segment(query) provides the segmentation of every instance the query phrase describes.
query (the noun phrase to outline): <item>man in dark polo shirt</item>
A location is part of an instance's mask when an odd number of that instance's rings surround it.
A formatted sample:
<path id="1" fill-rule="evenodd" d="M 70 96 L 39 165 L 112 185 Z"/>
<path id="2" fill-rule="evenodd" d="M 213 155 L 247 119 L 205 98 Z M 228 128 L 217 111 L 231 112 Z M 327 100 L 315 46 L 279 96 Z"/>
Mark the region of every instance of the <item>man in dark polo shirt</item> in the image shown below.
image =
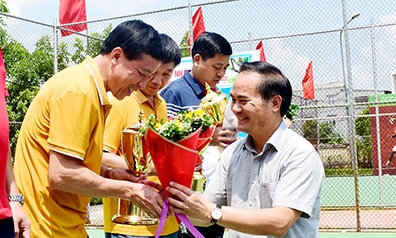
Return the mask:
<path id="1" fill-rule="evenodd" d="M 182 110 L 197 109 L 202 99 L 206 94 L 206 82 L 214 90 L 216 90 L 216 86 L 224 76 L 226 70 L 229 65 L 229 60 L 232 53 L 232 49 L 230 43 L 222 36 L 216 33 L 210 32 L 204 32 L 194 43 L 192 50 L 192 55 L 193 65 L 190 73 L 188 70 L 182 77 L 174 81 L 161 91 L 160 95 L 165 99 L 168 113 L 168 117 L 174 116 Z M 203 173 L 207 180 L 216 167 L 219 157 L 219 145 L 224 145 L 229 144 L 235 140 L 234 136 L 227 135 L 233 135 L 237 132 L 230 130 L 222 130 L 222 126 L 218 126 L 213 136 L 213 139 L 210 145 L 206 150 L 203 156 Z M 217 225 L 207 227 L 198 227 L 199 231 L 206 237 L 223 237 L 224 228 Z M 212 156 L 204 156 L 209 153 Z"/>

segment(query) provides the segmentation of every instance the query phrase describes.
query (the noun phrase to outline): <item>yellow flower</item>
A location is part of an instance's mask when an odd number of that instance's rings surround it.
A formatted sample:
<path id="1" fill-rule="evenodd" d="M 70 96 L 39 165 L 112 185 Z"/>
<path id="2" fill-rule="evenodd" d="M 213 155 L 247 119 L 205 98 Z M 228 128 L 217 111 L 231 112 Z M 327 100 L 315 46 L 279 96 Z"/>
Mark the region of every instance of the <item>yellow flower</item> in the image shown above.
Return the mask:
<path id="1" fill-rule="evenodd" d="M 148 121 L 144 122 L 141 129 L 141 133 L 146 133 L 148 127 L 150 127 L 158 133 L 168 139 L 176 142 L 186 137 L 199 128 L 203 131 L 213 124 L 214 120 L 211 116 L 207 114 L 201 109 L 196 110 L 182 111 L 178 113 L 175 117 L 170 119 L 166 121 L 158 120 L 153 114 L 149 116 Z"/>

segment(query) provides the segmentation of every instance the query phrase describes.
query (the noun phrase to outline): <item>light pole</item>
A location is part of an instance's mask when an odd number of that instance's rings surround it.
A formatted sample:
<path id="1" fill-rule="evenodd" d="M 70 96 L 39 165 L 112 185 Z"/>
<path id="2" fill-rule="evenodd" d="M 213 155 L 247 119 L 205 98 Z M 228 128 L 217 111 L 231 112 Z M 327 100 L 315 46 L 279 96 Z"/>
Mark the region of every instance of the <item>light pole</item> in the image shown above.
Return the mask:
<path id="1" fill-rule="evenodd" d="M 348 115 L 350 142 L 350 151 L 352 163 L 352 167 L 354 174 L 355 196 L 356 217 L 357 221 L 357 232 L 361 232 L 360 211 L 359 186 L 358 177 L 358 162 L 356 152 L 356 131 L 354 119 L 354 108 L 353 103 L 354 99 L 353 92 L 353 86 L 351 69 L 350 50 L 349 39 L 348 24 L 354 19 L 361 14 L 356 14 L 349 20 L 347 20 L 346 1 L 342 0 L 343 20 L 344 23 L 340 33 L 340 42 L 342 42 L 341 37 L 343 31 L 345 31 L 344 37 L 345 41 L 346 65 L 346 78 L 345 75 L 344 65 L 343 58 L 343 51 L 341 52 L 342 58 L 343 76 L 345 88 L 345 93 L 347 101 Z M 342 49 L 342 43 L 341 43 L 341 51 Z"/>
<path id="2" fill-rule="evenodd" d="M 355 19 L 360 16 L 360 13 L 355 13 L 343 26 L 341 30 L 340 31 L 340 36 L 339 34 L 340 40 L 339 38 L 341 54 L 342 68 L 342 73 L 344 85 L 345 97 L 347 101 L 348 99 L 348 83 L 346 79 L 345 72 L 344 54 L 342 40 L 342 35 L 344 31 L 347 27 L 348 24 Z M 349 111 L 348 114 L 349 116 Z"/>
<path id="3" fill-rule="evenodd" d="M 193 17 L 192 10 L 192 5 L 190 1 L 191 0 L 188 0 L 189 17 L 189 33 L 190 31 L 189 38 L 191 38 L 186 40 L 189 41 L 190 41 L 190 46 L 188 47 L 187 48 L 190 53 L 192 50 L 193 45 L 194 43 L 193 38 L 194 40 L 193 32 L 193 28 L 192 15 Z"/>

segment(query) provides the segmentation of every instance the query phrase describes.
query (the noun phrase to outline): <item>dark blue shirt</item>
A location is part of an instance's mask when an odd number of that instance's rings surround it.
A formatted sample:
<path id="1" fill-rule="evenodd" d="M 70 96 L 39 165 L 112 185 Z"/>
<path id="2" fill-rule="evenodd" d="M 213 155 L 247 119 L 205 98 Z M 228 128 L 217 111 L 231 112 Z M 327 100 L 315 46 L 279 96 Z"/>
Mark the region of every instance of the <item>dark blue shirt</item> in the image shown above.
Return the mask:
<path id="1" fill-rule="evenodd" d="M 167 110 L 168 117 L 173 117 L 179 112 L 183 110 L 187 110 L 191 109 L 193 110 L 197 109 L 202 99 L 205 95 L 206 91 L 204 87 L 192 76 L 190 72 L 186 71 L 182 78 L 177 79 L 171 83 L 160 92 L 160 95 L 164 98 L 166 102 Z"/>

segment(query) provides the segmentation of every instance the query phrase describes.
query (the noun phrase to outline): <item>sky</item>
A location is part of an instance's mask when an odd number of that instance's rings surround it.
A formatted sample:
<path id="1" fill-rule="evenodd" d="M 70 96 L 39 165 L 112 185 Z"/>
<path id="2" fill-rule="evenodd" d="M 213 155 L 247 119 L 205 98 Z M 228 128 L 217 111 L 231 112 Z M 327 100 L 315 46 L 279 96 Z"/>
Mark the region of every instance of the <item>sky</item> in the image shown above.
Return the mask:
<path id="1" fill-rule="evenodd" d="M 86 4 L 88 20 L 92 20 L 130 14 L 161 9 L 187 5 L 189 0 L 114 0 L 86 0 Z M 7 0 L 7 5 L 13 15 L 34 19 L 37 21 L 51 23 L 54 18 L 58 18 L 58 14 L 59 0 Z"/>
<path id="2" fill-rule="evenodd" d="M 250 8 L 252 12 L 246 12 L 244 16 L 237 16 L 241 19 L 237 19 L 231 14 L 227 14 L 228 9 L 221 8 L 220 3 L 210 8 L 204 8 L 205 24 L 208 29 L 214 29 L 223 35 L 230 41 L 240 40 L 242 37 L 247 38 L 250 33 L 253 38 L 295 34 L 327 30 L 339 30 L 342 25 L 342 0 L 279 0 L 275 1 L 265 0 L 239 0 L 245 5 L 252 4 L 256 2 L 265 3 L 265 8 Z M 317 82 L 326 83 L 341 79 L 340 49 L 338 32 L 334 32 L 330 40 L 324 43 L 334 45 L 332 52 L 321 52 L 323 38 L 318 37 L 315 42 L 309 42 L 310 46 L 302 45 L 301 49 L 296 47 L 286 40 L 275 40 L 267 41 L 265 46 L 267 59 L 271 60 L 274 64 L 289 65 L 294 67 L 294 69 L 286 67 L 285 72 L 294 78 L 296 73 L 296 84 L 302 77 L 310 60 L 314 60 L 314 72 Z M 212 2 L 207 0 L 86 0 L 87 16 L 89 21 L 158 10 L 188 5 L 189 1 L 193 4 Z M 349 17 L 358 12 L 361 16 L 350 23 L 350 27 L 368 26 L 371 22 L 377 24 L 392 22 L 396 22 L 396 0 L 346 0 Z M 50 24 L 58 17 L 59 0 L 8 0 L 7 6 L 12 15 Z M 386 29 L 377 36 L 376 43 L 378 49 L 376 61 L 379 66 L 377 77 L 385 80 L 379 84 L 389 88 L 392 83 L 391 73 L 396 67 L 396 50 L 388 45 L 396 45 L 396 29 Z M 358 52 L 353 52 L 352 65 L 352 74 L 359 78 L 359 83 L 368 87 L 372 87 L 373 67 L 367 63 L 373 61 L 370 45 L 370 32 L 366 31 L 365 42 L 351 41 L 351 46 L 364 49 Z M 159 31 L 169 33 L 178 42 L 188 28 L 188 22 L 183 20 L 177 23 L 176 28 L 174 23 L 168 22 L 154 23 Z M 276 60 L 271 58 L 271 53 L 276 51 L 279 56 Z M 323 55 L 329 54 L 329 60 L 323 60 Z M 249 18 L 250 15 L 260 16 L 260 19 Z M 338 64 L 338 67 L 330 67 L 329 64 Z M 228 22 L 232 22 L 232 28 L 228 27 Z M 301 40 L 301 44 L 309 44 Z M 382 34 L 386 37 L 381 41 Z M 386 69 L 381 68 L 387 63 Z M 363 82 L 360 78 L 369 80 Z M 169 21 L 174 20 L 170 17 Z"/>

